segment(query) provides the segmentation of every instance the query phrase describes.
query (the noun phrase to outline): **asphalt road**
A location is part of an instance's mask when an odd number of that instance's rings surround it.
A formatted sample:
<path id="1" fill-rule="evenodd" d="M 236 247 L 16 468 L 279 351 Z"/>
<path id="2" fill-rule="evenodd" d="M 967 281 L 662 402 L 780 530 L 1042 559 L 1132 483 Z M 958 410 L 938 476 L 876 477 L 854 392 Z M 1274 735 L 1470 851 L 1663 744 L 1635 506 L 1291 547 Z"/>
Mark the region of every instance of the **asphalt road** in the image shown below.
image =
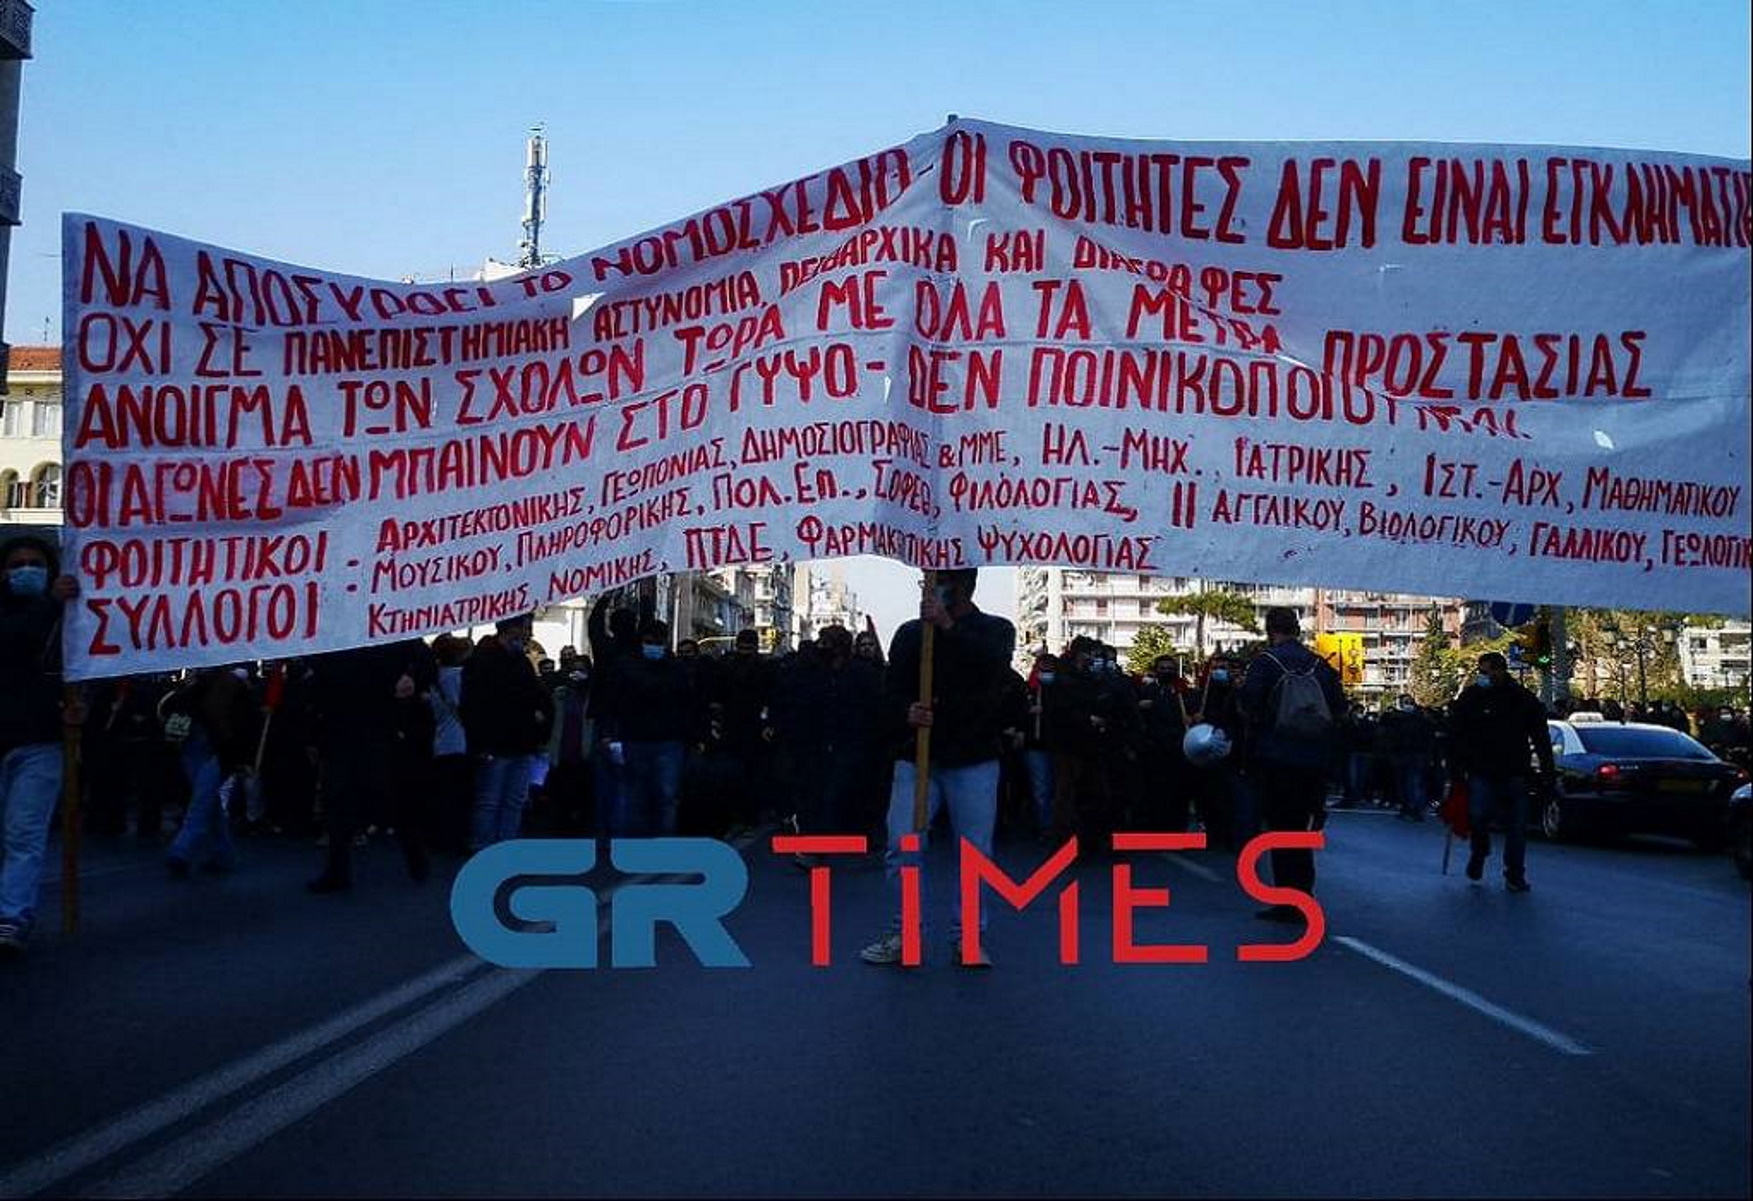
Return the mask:
<path id="1" fill-rule="evenodd" d="M 1506 894 L 1493 868 L 1480 886 L 1441 872 L 1442 831 L 1374 813 L 1335 813 L 1318 864 L 1329 937 L 1310 959 L 1291 964 L 1237 963 L 1233 948 L 1295 935 L 1259 921 L 1220 853 L 1136 856 L 1138 884 L 1171 888 L 1171 908 L 1139 916 L 1140 940 L 1208 944 L 1207 965 L 1113 965 L 1108 861 L 1080 863 L 1082 964 L 1059 965 L 1052 898 L 1019 915 L 997 906 L 989 935 L 994 971 L 955 969 L 940 937 L 919 970 L 868 967 L 855 954 L 887 921 L 880 872 L 835 872 L 832 967 L 810 967 L 807 877 L 754 844 L 750 894 L 728 925 L 754 966 L 708 971 L 666 935 L 656 969 L 534 972 L 491 968 L 470 957 L 448 925 L 448 870 L 421 888 L 402 878 L 393 846 L 370 847 L 352 895 L 312 899 L 299 891 L 319 853 L 280 841 L 250 842 L 238 875 L 170 882 L 145 852 L 97 843 L 84 885 L 84 933 L 69 942 L 48 929 L 25 961 L 0 966 L 0 1197 L 42 1191 L 88 1195 L 973 1194 L 1748 1196 L 1750 1185 L 1750 894 L 1727 860 L 1664 842 L 1530 848 L 1531 895 Z M 1016 845 L 1000 859 L 1019 875 L 1039 853 Z"/>

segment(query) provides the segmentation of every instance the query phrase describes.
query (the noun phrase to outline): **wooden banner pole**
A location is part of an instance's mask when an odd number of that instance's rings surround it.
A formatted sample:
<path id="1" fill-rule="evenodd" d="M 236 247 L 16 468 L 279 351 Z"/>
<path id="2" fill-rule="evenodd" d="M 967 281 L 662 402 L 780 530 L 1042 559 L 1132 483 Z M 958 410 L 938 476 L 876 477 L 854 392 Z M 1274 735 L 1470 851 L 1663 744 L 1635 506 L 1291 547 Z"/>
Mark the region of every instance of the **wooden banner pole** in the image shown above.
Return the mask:
<path id="1" fill-rule="evenodd" d="M 80 923 L 79 868 L 81 821 L 81 775 L 82 725 L 69 722 L 63 724 L 62 876 L 61 905 L 63 935 L 77 935 Z M 82 702 L 78 685 L 64 684 L 63 689 L 63 710 L 68 714 L 75 712 Z"/>
<path id="2" fill-rule="evenodd" d="M 930 781 L 930 750 L 931 728 L 927 726 L 916 729 L 915 779 L 913 823 L 914 832 L 924 834 L 928 820 L 928 800 Z M 919 704 L 929 706 L 933 703 L 934 681 L 934 653 L 936 626 L 931 622 L 922 622 L 919 669 Z M 936 571 L 925 571 L 923 589 L 924 595 L 935 597 L 937 575 Z"/>

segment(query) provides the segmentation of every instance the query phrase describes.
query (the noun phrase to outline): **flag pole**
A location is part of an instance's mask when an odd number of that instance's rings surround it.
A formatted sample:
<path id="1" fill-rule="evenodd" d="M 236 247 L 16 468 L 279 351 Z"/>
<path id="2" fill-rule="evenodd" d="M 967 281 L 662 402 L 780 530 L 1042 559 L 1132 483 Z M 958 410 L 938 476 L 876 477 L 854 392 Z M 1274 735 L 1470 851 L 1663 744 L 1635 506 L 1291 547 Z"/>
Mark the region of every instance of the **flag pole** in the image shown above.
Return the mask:
<path id="1" fill-rule="evenodd" d="M 916 731 L 913 830 L 923 835 L 927 825 L 930 776 L 930 726 L 921 726 Z M 936 627 L 935 622 L 922 622 L 922 632 L 919 667 L 919 703 L 928 706 L 932 704 L 934 688 L 934 651 Z M 926 570 L 923 579 L 923 593 L 928 596 L 935 596 L 937 573 L 933 570 Z"/>

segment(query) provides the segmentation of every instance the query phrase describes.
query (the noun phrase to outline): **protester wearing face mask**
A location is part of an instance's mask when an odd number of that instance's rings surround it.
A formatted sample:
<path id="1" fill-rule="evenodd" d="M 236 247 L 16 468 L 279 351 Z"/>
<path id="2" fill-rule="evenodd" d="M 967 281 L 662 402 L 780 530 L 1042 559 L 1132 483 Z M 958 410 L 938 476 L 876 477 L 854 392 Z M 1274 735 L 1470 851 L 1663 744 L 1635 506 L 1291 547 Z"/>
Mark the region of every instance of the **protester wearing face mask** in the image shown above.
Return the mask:
<path id="1" fill-rule="evenodd" d="M 1071 641 L 1044 691 L 1044 733 L 1051 755 L 1053 799 L 1047 841 L 1056 847 L 1073 835 L 1084 833 L 1085 812 L 1095 804 L 1091 799 L 1096 787 L 1099 743 L 1095 720 L 1098 701 L 1098 678 L 1093 668 L 1096 644 L 1082 636 Z"/>
<path id="2" fill-rule="evenodd" d="M 1120 668 L 1117 649 L 1103 643 L 1098 650 L 1099 673 L 1095 676 L 1092 724 L 1096 732 L 1097 752 L 1082 800 L 1082 831 L 1092 848 L 1110 847 L 1113 833 L 1127 826 L 1134 808 L 1137 789 L 1137 746 L 1141 731 L 1137 685 Z"/>
<path id="3" fill-rule="evenodd" d="M 1235 658 L 1219 653 L 1209 661 L 1203 685 L 1197 690 L 1188 719 L 1192 725 L 1208 724 L 1225 736 L 1231 749 L 1228 755 L 1199 769 L 1193 787 L 1200 819 L 1213 849 L 1237 850 L 1253 835 L 1257 820 L 1242 769 L 1246 728 L 1238 703 L 1239 666 Z"/>
<path id="4" fill-rule="evenodd" d="M 1384 714 L 1380 724 L 1379 745 L 1389 762 L 1397 795 L 1400 819 L 1423 822 L 1429 798 L 1426 792 L 1426 780 L 1430 763 L 1435 751 L 1436 731 L 1430 720 L 1418 710 L 1413 697 L 1404 694 L 1398 700 L 1394 709 Z"/>
<path id="5" fill-rule="evenodd" d="M 773 659 L 761 653 L 760 634 L 751 627 L 738 632 L 732 654 L 713 672 L 709 695 L 720 734 L 719 751 L 726 764 L 726 778 L 733 786 L 728 802 L 731 811 L 727 838 L 756 825 L 765 817 L 777 818 L 779 806 L 775 795 L 773 747 L 766 733 L 770 727 L 767 719 L 778 677 Z"/>
<path id="6" fill-rule="evenodd" d="M 305 886 L 314 894 L 341 893 L 352 888 L 355 835 L 376 809 L 401 846 L 410 879 L 419 884 L 428 879 L 430 868 L 424 840 L 429 803 L 423 784 L 430 777 L 436 722 L 429 696 L 437 677 L 437 662 L 432 647 L 417 638 L 320 655 L 311 660 L 327 836 L 324 869 Z"/>
<path id="7" fill-rule="evenodd" d="M 25 535 L 0 543 L 0 830 L 0 955 L 17 956 L 25 950 L 34 920 L 51 817 L 61 790 L 63 726 L 84 721 L 82 704 L 63 708 L 60 642 L 62 607 L 79 591 L 73 578 L 58 575 L 55 547 L 41 539 Z"/>
<path id="8" fill-rule="evenodd" d="M 948 810 L 954 835 L 990 858 L 997 811 L 1004 719 L 1004 697 L 1015 647 L 1015 629 L 1009 621 L 983 612 L 974 604 L 977 571 L 965 569 L 937 573 L 936 594 L 922 599 L 919 618 L 901 625 L 891 645 L 884 701 L 895 734 L 886 859 L 893 903 L 890 933 L 865 948 L 861 958 L 872 964 L 893 964 L 902 961 L 902 867 L 919 866 L 922 903 L 929 884 L 921 853 L 904 849 L 901 841 L 914 831 L 916 731 L 930 728 L 930 771 L 926 800 L 926 828 L 940 808 Z M 931 699 L 920 701 L 925 623 L 933 627 Z M 979 956 L 963 962 L 957 938 L 957 961 L 970 968 L 991 966 L 983 948 Z M 952 929 L 959 933 L 960 904 L 954 904 Z M 920 831 L 922 849 L 928 836 Z"/>
<path id="9" fill-rule="evenodd" d="M 546 746 L 553 718 L 553 699 L 540 680 L 527 652 L 533 620 L 525 616 L 498 622 L 495 636 L 483 639 L 464 664 L 461 713 L 475 770 L 475 800 L 471 850 L 518 836 L 527 804 L 534 761 Z"/>
<path id="10" fill-rule="evenodd" d="M 1036 655 L 1033 670 L 1028 681 L 1028 706 L 1024 726 L 1023 761 L 1038 838 L 1045 843 L 1052 834 L 1053 774 L 1051 726 L 1047 717 L 1049 709 L 1058 703 L 1057 683 L 1060 664 L 1057 657 L 1044 650 Z"/>
<path id="11" fill-rule="evenodd" d="M 609 831 L 611 837 L 644 837 L 671 836 L 676 834 L 681 783 L 687 745 L 703 740 L 705 730 L 704 713 L 698 691 L 690 687 L 688 670 L 669 654 L 669 627 L 663 622 L 652 618 L 641 625 L 639 656 L 621 659 L 607 683 L 608 707 L 597 712 L 608 751 L 622 761 L 622 781 Z"/>
<path id="12" fill-rule="evenodd" d="M 458 854 L 468 846 L 473 802 L 472 774 L 467 753 L 467 739 L 461 716 L 463 671 L 473 647 L 467 640 L 445 633 L 434 640 L 432 650 L 437 667 L 436 678 L 426 697 L 434 719 L 433 754 L 430 789 L 436 813 L 433 824 L 436 844 L 445 851 Z"/>
<path id="13" fill-rule="evenodd" d="M 803 666 L 792 675 L 776 700 L 776 739 L 793 754 L 798 784 L 797 823 L 800 834 L 843 834 L 858 831 L 857 793 L 881 742 L 881 678 L 870 664 L 853 656 L 851 632 L 837 626 L 824 629 L 819 638 L 820 655 L 814 664 Z M 816 865 L 808 856 L 799 856 L 798 866 L 807 868 Z"/>
<path id="14" fill-rule="evenodd" d="M 545 786 L 561 833 L 580 833 L 590 826 L 594 831 L 591 803 L 591 756 L 593 727 L 591 705 L 592 661 L 568 647 L 560 651 L 559 668 L 560 680 L 553 693 L 555 716 L 547 749 L 550 770 Z"/>
<path id="15" fill-rule="evenodd" d="M 1142 823 L 1146 829 L 1180 832 L 1187 831 L 1190 822 L 1192 773 L 1182 747 L 1188 726 L 1184 695 L 1185 685 L 1171 656 L 1160 656 L 1153 662 L 1151 673 L 1144 684 L 1138 706 L 1141 717 L 1140 753 L 1142 782 Z"/>
<path id="16" fill-rule="evenodd" d="M 1470 880 L 1479 881 L 1491 849 L 1491 822 L 1498 818 L 1505 827 L 1505 880 L 1509 892 L 1529 892 L 1525 868 L 1530 762 L 1537 757 L 1540 766 L 1538 784 L 1542 795 L 1550 795 L 1555 787 L 1555 766 L 1543 707 L 1535 695 L 1514 680 L 1502 655 L 1489 652 L 1478 659 L 1478 674 L 1453 705 L 1451 758 L 1468 789 L 1473 849 L 1465 871 Z"/>

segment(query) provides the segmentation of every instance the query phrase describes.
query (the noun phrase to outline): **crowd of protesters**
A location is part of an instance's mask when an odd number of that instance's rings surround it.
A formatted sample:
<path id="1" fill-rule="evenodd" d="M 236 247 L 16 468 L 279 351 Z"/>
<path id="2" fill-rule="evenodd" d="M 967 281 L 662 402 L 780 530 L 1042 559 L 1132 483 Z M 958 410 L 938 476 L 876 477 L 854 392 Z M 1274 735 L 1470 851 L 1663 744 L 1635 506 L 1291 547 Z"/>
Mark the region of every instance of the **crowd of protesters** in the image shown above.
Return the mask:
<path id="1" fill-rule="evenodd" d="M 865 834 L 892 878 L 920 854 L 902 845 L 912 831 L 916 732 L 932 729 L 928 809 L 988 855 L 1001 834 L 1057 847 L 1070 837 L 1098 852 L 1118 830 L 1205 831 L 1210 846 L 1234 852 L 1263 830 L 1318 830 L 1328 806 L 1392 805 L 1406 821 L 1424 821 L 1452 778 L 1472 778 L 1487 829 L 1498 776 L 1522 777 L 1540 754 L 1550 775 L 1544 711 L 1496 655 L 1451 705 L 1424 708 L 1405 695 L 1379 715 L 1350 706 L 1331 667 L 1304 646 L 1294 612 L 1269 611 L 1266 644 L 1246 659 L 1221 651 L 1187 676 L 1169 655 L 1133 675 L 1114 648 L 1082 636 L 1017 672 L 1011 623 L 977 609 L 974 571 L 948 572 L 885 651 L 874 629 L 827 628 L 789 654 L 764 654 L 755 630 L 741 630 L 727 654 L 707 655 L 647 611 L 603 597 L 590 612 L 588 647 L 540 653 L 528 616 L 505 621 L 477 641 L 447 634 L 294 660 L 100 681 L 70 700 L 59 677 L 60 610 L 78 586 L 58 572 L 52 545 L 26 536 L 0 548 L 0 805 L 4 806 L 5 856 L 0 868 L 0 950 L 22 950 L 33 920 L 50 822 L 60 795 L 64 729 L 82 728 L 85 829 L 99 836 L 132 836 L 161 851 L 172 876 L 235 870 L 238 834 L 308 836 L 321 847 L 321 869 L 307 887 L 322 894 L 352 887 L 355 849 L 375 833 L 395 839 L 413 881 L 428 879 L 432 854 L 461 855 L 519 835 L 633 837 L 682 834 L 730 838 L 783 824 L 800 833 Z M 1726 707 L 1688 717 L 1669 702 L 1625 712 L 1609 701 L 1580 700 L 1564 707 L 1681 728 L 1723 754 L 1746 753 L 1747 720 Z M 1312 892 L 1315 868 L 1309 851 L 1277 851 L 1272 860 L 1276 883 Z M 873 963 L 900 957 L 898 890 L 893 928 L 864 952 Z M 928 626 L 934 641 L 933 701 L 920 703 L 920 659 Z M 1525 891 L 1518 838 L 1506 850 L 1507 880 Z M 1297 911 L 1275 906 L 1260 916 L 1294 921 Z M 1473 879 L 1490 846 L 1474 841 Z"/>

